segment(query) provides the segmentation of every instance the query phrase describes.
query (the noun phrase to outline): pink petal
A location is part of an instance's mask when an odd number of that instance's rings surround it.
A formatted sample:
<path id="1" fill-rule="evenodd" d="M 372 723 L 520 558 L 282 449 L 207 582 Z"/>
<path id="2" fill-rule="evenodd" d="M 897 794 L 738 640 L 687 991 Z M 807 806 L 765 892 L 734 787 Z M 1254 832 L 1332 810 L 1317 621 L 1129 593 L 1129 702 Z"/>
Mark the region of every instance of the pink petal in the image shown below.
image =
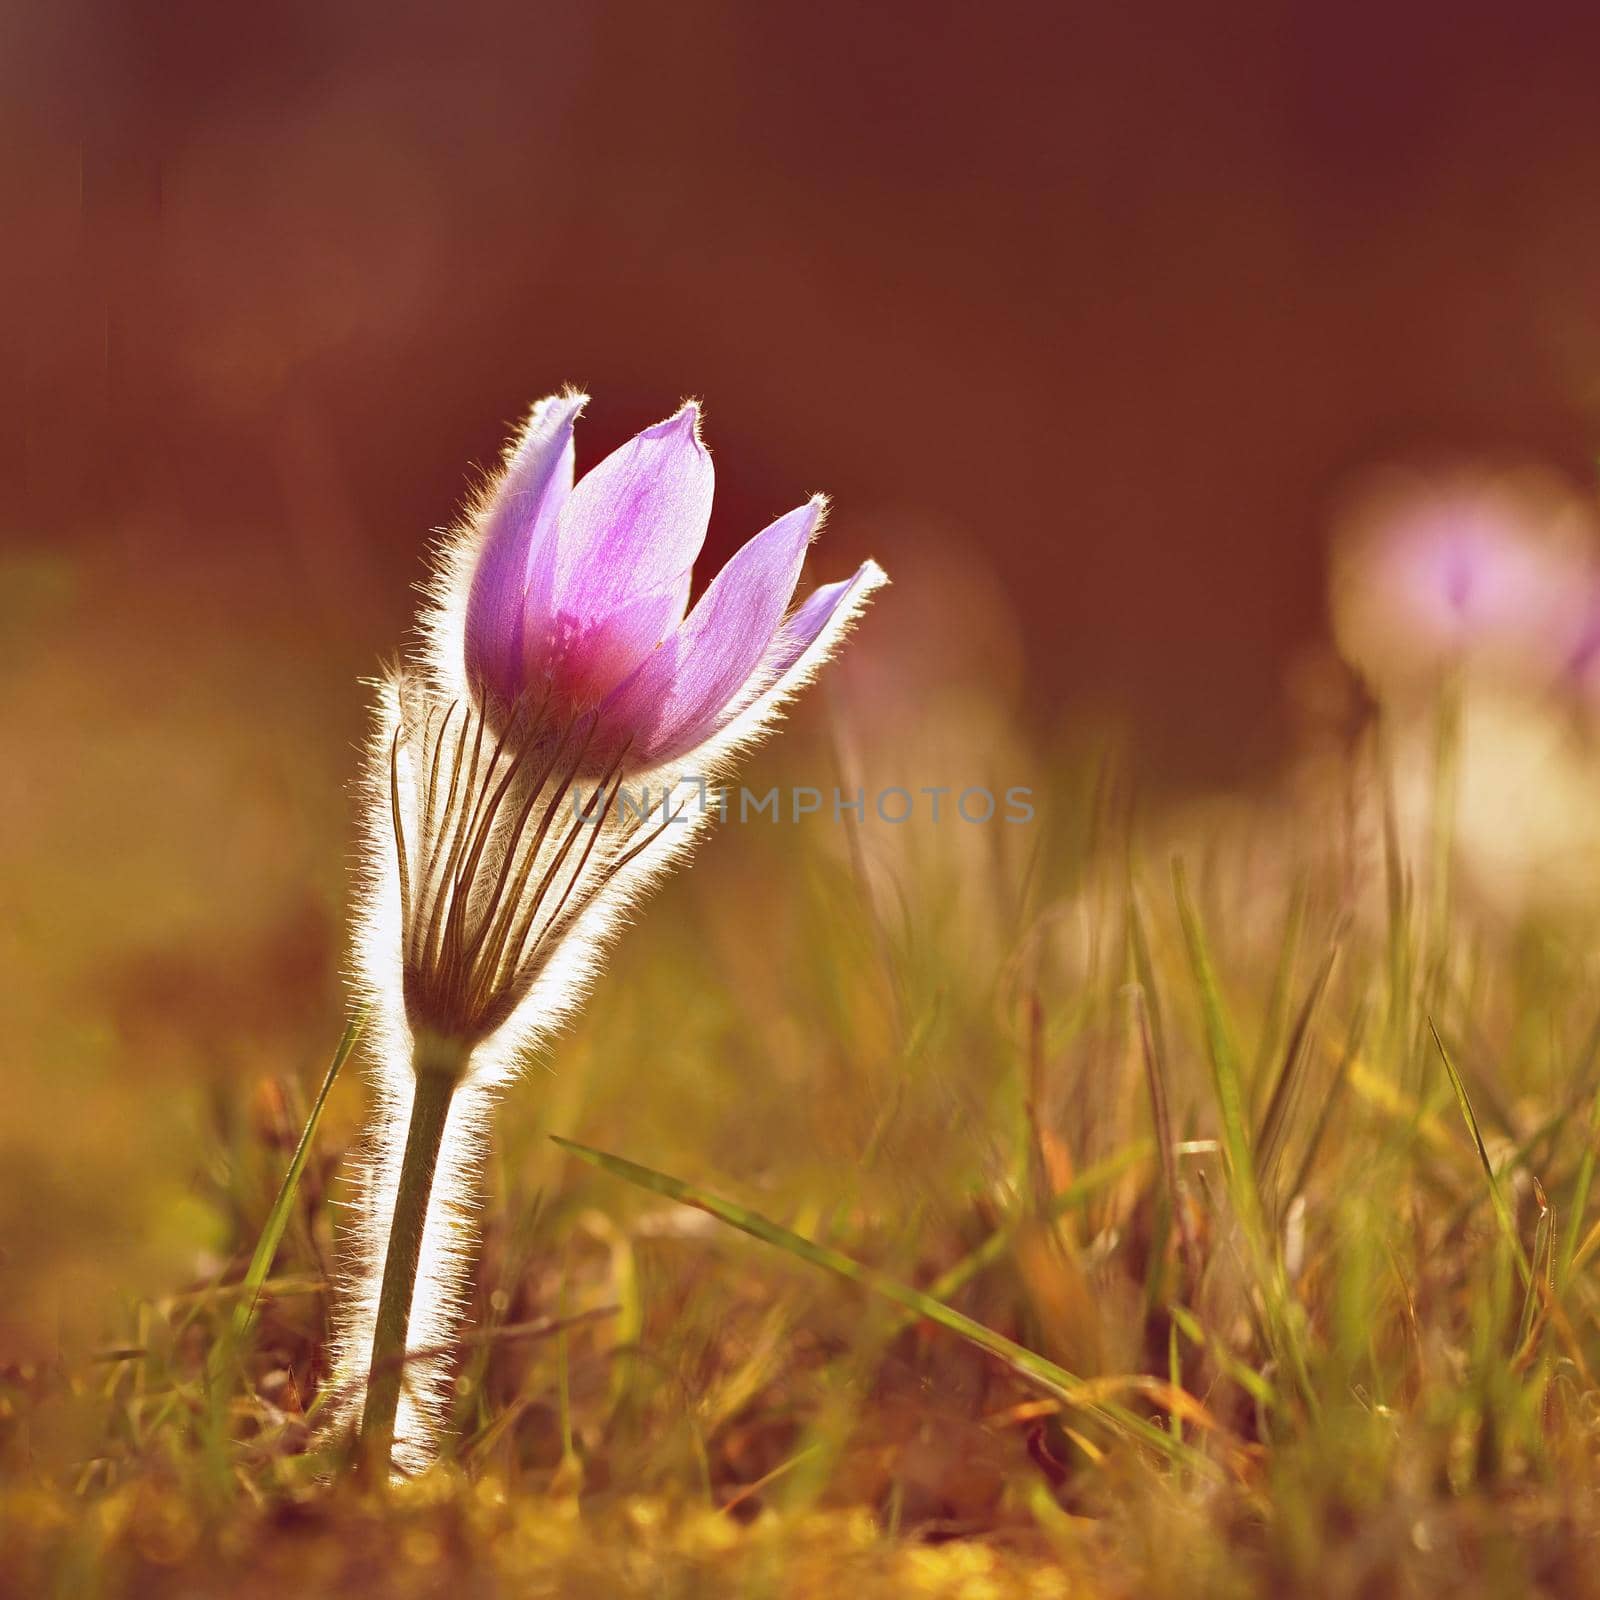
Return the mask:
<path id="1" fill-rule="evenodd" d="M 564 611 L 556 615 L 548 636 L 549 676 L 563 696 L 576 707 L 597 705 L 652 654 L 659 640 L 682 621 L 691 586 L 691 575 L 686 571 L 666 586 L 624 599 L 599 617 Z"/>
<path id="2" fill-rule="evenodd" d="M 820 497 L 782 517 L 746 543 L 716 576 L 690 615 L 609 699 L 603 712 L 610 728 L 633 737 L 632 759 L 647 764 L 691 749 L 716 729 L 771 645 L 799 578 L 806 551 L 827 503 Z"/>
<path id="3" fill-rule="evenodd" d="M 526 640 L 528 670 L 550 672 L 559 683 L 595 694 L 614 688 L 682 618 L 693 564 L 704 541 L 713 496 L 714 475 L 710 457 L 698 438 L 698 411 L 691 402 L 666 421 L 645 430 L 579 480 L 559 515 L 548 581 L 530 587 Z"/>
<path id="4" fill-rule="evenodd" d="M 522 687 L 526 593 L 531 573 L 553 543 L 558 514 L 573 487 L 573 425 L 587 398 L 581 394 L 569 393 L 548 398 L 535 405 L 480 513 L 481 538 L 466 611 L 464 654 L 469 683 L 486 685 L 508 700 L 514 700 Z"/>

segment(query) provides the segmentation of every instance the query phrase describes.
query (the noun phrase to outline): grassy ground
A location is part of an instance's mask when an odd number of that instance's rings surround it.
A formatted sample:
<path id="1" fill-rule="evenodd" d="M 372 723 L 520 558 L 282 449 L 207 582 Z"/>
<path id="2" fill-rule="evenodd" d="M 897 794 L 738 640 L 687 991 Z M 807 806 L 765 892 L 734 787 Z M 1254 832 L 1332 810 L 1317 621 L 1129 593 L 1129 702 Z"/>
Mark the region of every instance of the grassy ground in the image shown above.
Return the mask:
<path id="1" fill-rule="evenodd" d="M 53 1330 L 13 1305 L 0 1387 L 0 1592 L 19 1595 L 542 1594 L 671 1596 L 1573 1593 L 1600 1586 L 1594 1555 L 1600 1299 L 1593 1272 L 1600 1048 L 1593 898 L 1490 895 L 1455 818 L 1465 784 L 1454 719 L 1429 712 L 1313 738 L 1291 775 L 1254 795 L 1180 807 L 1138 804 L 1114 756 L 1032 758 L 989 741 L 971 781 L 1036 785 L 1034 825 L 733 825 L 642 915 L 578 1027 L 503 1105 L 483 1198 L 482 1241 L 448 1455 L 434 1472 L 384 1497 L 342 1483 L 316 1427 L 339 1250 L 339 1169 L 360 1117 L 359 1051 L 328 1099 L 252 1321 L 241 1285 L 321 1077 L 322 1063 L 241 1046 L 222 1069 L 159 1072 L 161 1031 L 141 1020 L 152 1086 L 131 1117 L 176 1128 L 148 1182 L 180 1193 L 159 1213 L 191 1267 L 152 1295 L 99 1296 Z M 137 1196 L 115 1150 L 110 1201 L 92 1169 L 39 1179 L 46 1236 L 81 1191 L 80 1232 Z M 762 782 L 810 782 L 838 753 L 803 733 L 761 763 Z M 335 1042 L 338 1002 L 288 958 L 272 979 Z M 45 1281 L 15 1164 L 6 1213 L 11 1249 Z M 931 770 L 926 750 L 865 739 L 888 783 Z M 638 1164 L 593 1163 L 552 1133 Z M 1406 763 L 1424 773 L 1422 806 L 1404 801 Z M 971 753 L 952 708 L 938 737 Z"/>

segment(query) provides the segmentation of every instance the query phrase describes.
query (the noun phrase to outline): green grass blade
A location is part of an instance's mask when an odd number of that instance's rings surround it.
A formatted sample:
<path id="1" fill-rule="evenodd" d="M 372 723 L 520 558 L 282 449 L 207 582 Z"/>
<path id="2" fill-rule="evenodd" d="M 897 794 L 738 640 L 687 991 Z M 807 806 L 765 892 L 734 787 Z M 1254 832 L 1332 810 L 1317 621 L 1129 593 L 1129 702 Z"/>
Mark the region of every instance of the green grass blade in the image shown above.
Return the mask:
<path id="1" fill-rule="evenodd" d="M 1295 971 L 1307 916 L 1309 892 L 1306 876 L 1302 874 L 1293 887 L 1287 918 L 1250 1077 L 1251 1109 L 1258 1108 L 1285 1035 L 1293 993 Z"/>
<path id="2" fill-rule="evenodd" d="M 1335 1109 L 1346 1089 L 1351 1064 L 1357 1059 L 1365 1034 L 1369 1010 L 1369 996 L 1363 995 L 1352 1016 L 1344 1046 L 1301 1155 L 1294 1179 L 1287 1192 L 1292 1196 L 1303 1191 Z"/>
<path id="3" fill-rule="evenodd" d="M 365 1019 L 365 1008 L 358 1009 L 350 1017 L 326 1073 L 242 1281 L 242 1292 L 234 1311 L 232 1331 L 236 1338 L 244 1334 L 252 1321 L 260 1293 L 285 1230 L 293 1203 L 328 1098 L 360 1035 Z"/>
<path id="4" fill-rule="evenodd" d="M 1186 869 L 1181 858 L 1173 859 L 1173 884 L 1179 915 L 1200 1000 L 1216 1098 L 1222 1126 L 1222 1145 L 1229 1189 L 1236 1212 L 1253 1248 L 1264 1261 L 1266 1239 L 1264 1221 L 1245 1112 L 1245 1098 L 1237 1049 L 1205 935 L 1190 893 Z"/>
<path id="5" fill-rule="evenodd" d="M 1187 1199 L 1177 1164 L 1177 1153 L 1166 1086 L 1166 1068 L 1152 1025 L 1150 1008 L 1145 1002 L 1144 992 L 1136 983 L 1131 986 L 1133 1018 L 1142 1056 L 1165 1198 L 1167 1225 L 1176 1230 L 1189 1293 L 1199 1281 L 1203 1268 L 1187 1205 Z M 1160 1286 L 1160 1254 L 1152 1252 L 1152 1271 L 1148 1281 L 1147 1296 Z"/>
<path id="6" fill-rule="evenodd" d="M 1163 1061 L 1168 1059 L 1161 1003 L 1150 946 L 1140 903 L 1140 895 L 1130 864 L 1127 891 L 1127 908 L 1128 930 L 1133 976 L 1142 991 L 1157 1059 Z"/>
<path id="7" fill-rule="evenodd" d="M 1292 1027 L 1256 1140 L 1257 1180 L 1269 1203 L 1276 1206 L 1281 1193 L 1276 1174 L 1289 1136 L 1290 1127 L 1305 1092 L 1305 1076 L 1312 1059 L 1311 1045 L 1324 1001 L 1340 952 L 1343 933 L 1342 927 L 1335 932 Z M 1292 1197 L 1292 1191 L 1281 1194 L 1284 1200 Z"/>
<path id="8" fill-rule="evenodd" d="M 1232 1205 L 1264 1303 L 1267 1332 L 1276 1357 L 1292 1372 L 1299 1395 L 1309 1412 L 1316 1413 L 1321 1403 L 1310 1373 L 1306 1319 L 1294 1299 L 1266 1217 L 1245 1110 L 1245 1097 L 1238 1052 L 1204 931 L 1190 893 L 1183 859 L 1173 858 L 1173 882 L 1180 920 L 1200 1001 L 1221 1123 L 1224 1174 Z"/>
<path id="9" fill-rule="evenodd" d="M 1578 1248 L 1583 1222 L 1587 1212 L 1596 1163 L 1596 1145 L 1600 1138 L 1600 1091 L 1597 1091 L 1590 1107 L 1583 1152 L 1574 1181 L 1570 1199 L 1568 1226 L 1560 1253 L 1557 1275 L 1558 1282 L 1564 1289 Z"/>
<path id="10" fill-rule="evenodd" d="M 1448 1053 L 1431 1016 L 1428 1025 L 1456 1098 L 1459 1108 L 1473 1140 L 1485 1177 L 1496 1220 L 1509 1246 L 1524 1286 L 1531 1287 L 1533 1280 L 1532 1268 L 1517 1232 L 1515 1222 L 1493 1167 L 1475 1114 L 1463 1082 Z"/>
<path id="11" fill-rule="evenodd" d="M 552 1134 L 555 1143 L 578 1159 L 640 1188 L 704 1212 L 792 1256 L 857 1285 L 953 1333 L 1000 1360 L 1018 1374 L 1062 1403 L 1093 1411 L 1126 1437 L 1135 1438 L 1175 1460 L 1214 1474 L 1218 1469 L 1213 1461 L 1174 1439 L 1168 1432 L 1120 1404 L 1094 1397 L 1093 1387 L 1074 1374 L 918 1290 L 830 1248 L 807 1240 L 750 1210 L 683 1181 L 606 1152 Z"/>
<path id="12" fill-rule="evenodd" d="M 1539 1211 L 1532 1254 L 1532 1265 L 1540 1277 L 1538 1281 L 1531 1279 L 1526 1286 L 1518 1330 L 1513 1349 L 1520 1353 L 1527 1347 L 1536 1327 L 1535 1320 L 1541 1304 L 1547 1299 L 1553 1304 L 1555 1285 L 1555 1251 L 1556 1215 L 1536 1178 L 1534 1185 Z"/>

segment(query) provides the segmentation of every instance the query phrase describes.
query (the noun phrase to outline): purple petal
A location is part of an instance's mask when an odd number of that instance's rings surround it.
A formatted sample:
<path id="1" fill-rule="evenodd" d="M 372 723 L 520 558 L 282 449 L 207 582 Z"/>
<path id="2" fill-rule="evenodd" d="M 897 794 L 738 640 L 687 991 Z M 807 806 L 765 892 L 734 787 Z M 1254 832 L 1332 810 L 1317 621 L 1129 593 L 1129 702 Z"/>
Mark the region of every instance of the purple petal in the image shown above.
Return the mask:
<path id="1" fill-rule="evenodd" d="M 605 692 L 627 675 L 682 618 L 691 570 L 706 535 L 715 479 L 710 458 L 698 437 L 698 410 L 691 402 L 670 419 L 645 430 L 579 480 L 559 515 L 547 593 L 538 585 L 530 593 L 527 638 L 528 668 L 552 672 L 560 684 Z"/>
<path id="2" fill-rule="evenodd" d="M 530 575 L 553 544 L 558 514 L 571 491 L 573 478 L 573 424 L 587 397 L 570 392 L 543 400 L 534 407 L 479 515 L 480 542 L 466 610 L 464 655 L 469 682 L 489 686 L 507 699 L 514 699 L 522 687 L 525 603 Z"/>
<path id="3" fill-rule="evenodd" d="M 690 615 L 610 698 L 604 711 L 611 728 L 634 735 L 633 758 L 645 764 L 690 749 L 715 730 L 771 646 L 800 575 L 806 550 L 827 503 L 820 497 L 782 517 L 745 544 L 716 576 Z"/>
<path id="4" fill-rule="evenodd" d="M 882 574 L 874 562 L 865 563 L 848 579 L 821 586 L 812 592 L 779 632 L 768 655 L 763 674 L 775 687 L 791 671 L 842 609 L 849 610 L 862 589 L 877 586 Z"/>

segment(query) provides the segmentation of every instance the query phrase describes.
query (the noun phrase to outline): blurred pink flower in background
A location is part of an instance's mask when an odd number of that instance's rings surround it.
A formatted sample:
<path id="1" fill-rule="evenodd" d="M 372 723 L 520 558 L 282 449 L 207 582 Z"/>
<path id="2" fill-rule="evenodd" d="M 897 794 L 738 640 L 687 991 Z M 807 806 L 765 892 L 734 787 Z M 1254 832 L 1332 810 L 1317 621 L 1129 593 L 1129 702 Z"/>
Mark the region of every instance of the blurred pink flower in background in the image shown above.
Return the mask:
<path id="1" fill-rule="evenodd" d="M 1566 675 L 1570 686 L 1593 713 L 1600 714 L 1600 577 L 1589 585 L 1584 597 L 1583 620 L 1566 664 Z"/>
<path id="2" fill-rule="evenodd" d="M 1334 633 L 1345 657 L 1381 687 L 1403 686 L 1455 667 L 1482 669 L 1507 681 L 1552 682 L 1573 670 L 1596 623 L 1596 535 L 1593 511 L 1561 481 L 1545 473 L 1458 473 L 1433 477 L 1392 472 L 1370 481 L 1350 502 L 1337 530 L 1331 596 Z M 1587 652 L 1600 648 L 1600 632 Z"/>
<path id="3" fill-rule="evenodd" d="M 1479 901 L 1504 916 L 1580 907 L 1600 891 L 1600 747 L 1573 715 L 1583 701 L 1600 710 L 1600 541 L 1594 509 L 1567 482 L 1547 472 L 1460 469 L 1447 473 L 1389 472 L 1369 480 L 1350 498 L 1336 528 L 1330 604 L 1339 651 L 1374 686 L 1387 711 L 1389 778 L 1400 836 L 1409 855 L 1425 860 L 1438 822 L 1442 757 L 1438 688 L 1454 679 L 1451 755 L 1443 771 L 1449 785 L 1453 870 Z"/>

